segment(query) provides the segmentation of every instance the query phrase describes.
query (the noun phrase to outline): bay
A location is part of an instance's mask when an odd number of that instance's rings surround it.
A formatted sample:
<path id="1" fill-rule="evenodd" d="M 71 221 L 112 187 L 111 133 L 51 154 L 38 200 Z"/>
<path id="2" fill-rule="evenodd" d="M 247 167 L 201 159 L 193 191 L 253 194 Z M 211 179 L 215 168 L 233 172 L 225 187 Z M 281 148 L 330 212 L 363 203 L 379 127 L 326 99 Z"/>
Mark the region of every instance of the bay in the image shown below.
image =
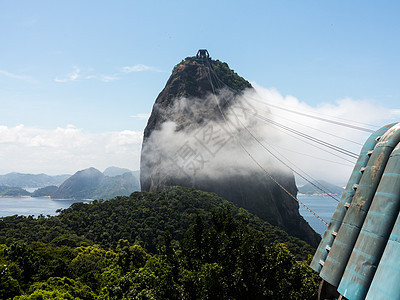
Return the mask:
<path id="1" fill-rule="evenodd" d="M 305 195 L 299 194 L 297 197 L 300 202 L 301 202 L 314 212 L 329 224 L 332 216 L 338 204 L 338 202 L 328 196 L 316 195 Z M 299 212 L 314 230 L 322 236 L 326 230 L 327 226 L 324 224 L 310 212 L 300 204 Z M 341 195 L 334 197 L 340 200 Z"/>
<path id="2" fill-rule="evenodd" d="M 42 215 L 46 216 L 48 215 L 53 216 L 57 214 L 55 210 L 61 209 L 65 209 L 75 202 L 81 202 L 83 201 L 65 200 L 53 200 L 49 197 L 0 197 L 0 217 L 10 216 L 15 215 L 23 215 L 25 216 L 32 215 L 36 217 L 42 214 Z"/>

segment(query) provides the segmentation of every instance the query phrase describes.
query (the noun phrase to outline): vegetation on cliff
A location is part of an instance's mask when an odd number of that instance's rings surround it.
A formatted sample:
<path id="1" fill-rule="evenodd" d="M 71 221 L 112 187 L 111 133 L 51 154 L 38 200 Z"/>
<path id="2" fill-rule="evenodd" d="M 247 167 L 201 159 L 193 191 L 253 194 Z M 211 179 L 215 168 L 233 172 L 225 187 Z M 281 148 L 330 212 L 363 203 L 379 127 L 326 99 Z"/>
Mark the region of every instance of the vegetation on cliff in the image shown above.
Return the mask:
<path id="1" fill-rule="evenodd" d="M 211 60 L 210 58 L 209 62 L 217 76 L 230 88 L 234 90 L 239 92 L 244 90 L 247 88 L 252 88 L 252 85 L 245 79 L 239 75 L 230 68 L 227 63 L 219 60 Z M 195 64 L 207 65 L 207 61 L 200 60 L 195 57 L 187 57 L 174 67 L 172 74 L 179 73 L 184 70 L 190 76 L 186 77 L 180 77 L 180 80 L 182 80 L 181 85 L 184 85 L 186 90 L 194 90 L 187 87 L 193 84 L 198 84 L 199 81 L 198 76 L 195 72 L 191 73 L 190 71 L 191 65 Z M 211 87 L 205 86 L 202 88 L 207 91 L 211 91 Z M 217 86 L 221 86 L 221 82 L 217 82 Z M 196 70 L 194 67 L 192 70 Z"/>
<path id="2" fill-rule="evenodd" d="M 252 88 L 251 84 L 249 82 L 232 70 L 231 70 L 226 62 L 222 62 L 218 60 L 213 61 L 212 60 L 211 63 L 213 69 L 219 79 L 231 89 L 235 91 L 242 91 L 248 88 Z"/>

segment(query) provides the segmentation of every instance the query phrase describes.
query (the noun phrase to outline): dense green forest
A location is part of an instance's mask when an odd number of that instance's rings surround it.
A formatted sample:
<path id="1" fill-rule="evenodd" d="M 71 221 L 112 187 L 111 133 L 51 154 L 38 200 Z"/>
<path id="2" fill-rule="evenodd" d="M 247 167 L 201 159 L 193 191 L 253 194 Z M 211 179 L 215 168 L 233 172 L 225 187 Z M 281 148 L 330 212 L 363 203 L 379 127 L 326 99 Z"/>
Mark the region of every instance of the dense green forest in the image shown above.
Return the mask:
<path id="1" fill-rule="evenodd" d="M 0 218 L 0 299 L 213 299 L 219 297 L 223 299 L 315 299 L 317 290 L 318 277 L 308 266 L 307 260 L 313 249 L 304 242 L 265 222 L 214 194 L 177 187 L 160 192 L 136 192 L 128 197 L 119 197 L 106 201 L 95 201 L 91 204 L 75 203 L 69 208 L 61 211 L 58 216 L 37 218 L 17 216 Z"/>

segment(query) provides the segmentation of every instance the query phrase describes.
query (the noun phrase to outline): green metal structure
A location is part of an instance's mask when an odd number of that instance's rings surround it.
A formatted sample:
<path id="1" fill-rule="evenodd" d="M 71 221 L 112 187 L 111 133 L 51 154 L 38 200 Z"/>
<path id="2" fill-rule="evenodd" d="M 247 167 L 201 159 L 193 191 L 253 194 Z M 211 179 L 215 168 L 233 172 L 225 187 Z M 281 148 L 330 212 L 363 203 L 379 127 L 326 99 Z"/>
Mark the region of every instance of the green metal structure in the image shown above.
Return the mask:
<path id="1" fill-rule="evenodd" d="M 394 123 L 383 127 L 370 136 L 363 147 L 341 200 L 314 256 L 311 266 L 323 279 L 320 290 L 320 299 L 343 297 L 350 300 L 357 299 L 400 299 L 400 219 L 399 215 L 400 205 L 400 123 Z"/>

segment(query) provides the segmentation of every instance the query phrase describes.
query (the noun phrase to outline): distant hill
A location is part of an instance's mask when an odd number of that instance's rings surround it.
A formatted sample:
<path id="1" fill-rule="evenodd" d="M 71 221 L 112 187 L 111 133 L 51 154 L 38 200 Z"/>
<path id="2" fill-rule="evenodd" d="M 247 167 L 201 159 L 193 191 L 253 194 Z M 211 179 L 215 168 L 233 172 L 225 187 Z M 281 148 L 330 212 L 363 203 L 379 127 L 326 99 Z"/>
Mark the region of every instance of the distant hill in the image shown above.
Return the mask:
<path id="1" fill-rule="evenodd" d="M 44 174 L 29 174 L 13 172 L 4 175 L 0 175 L 0 196 L 11 196 L 15 197 L 24 196 L 40 197 L 47 196 L 57 199 L 108 199 L 122 195 L 130 195 L 132 192 L 140 190 L 139 177 L 139 171 L 132 171 L 126 168 L 108 167 L 103 173 L 94 168 L 91 168 L 79 171 L 73 175 L 58 175 L 52 176 Z M 36 189 L 32 194 L 25 190 L 27 188 L 34 188 Z"/>
<path id="2" fill-rule="evenodd" d="M 139 182 L 138 181 L 131 172 L 127 172 L 123 174 L 113 177 L 105 176 L 102 181 L 97 188 L 91 198 L 94 199 L 110 199 L 117 196 L 127 196 L 134 192 L 140 190 Z"/>
<path id="3" fill-rule="evenodd" d="M 126 196 L 131 194 L 131 193 L 140 189 L 138 180 L 134 177 L 131 171 L 125 172 L 124 174 L 110 177 L 105 175 L 95 168 L 89 168 L 77 172 L 63 183 L 51 196 L 53 199 L 73 199 L 77 200 L 82 199 L 109 199 L 118 196 Z M 109 174 L 117 174 L 121 169 L 117 168 L 115 169 L 111 169 L 106 172 Z"/>
<path id="4" fill-rule="evenodd" d="M 4 175 L 0 175 L 0 186 L 4 186 L 26 188 L 40 188 L 52 185 L 60 186 L 66 179 L 70 177 L 70 175 L 60 175 L 52 176 L 44 174 L 28 174 L 12 172 Z"/>
<path id="5" fill-rule="evenodd" d="M 105 175 L 97 169 L 93 168 L 89 168 L 77 172 L 65 181 L 51 196 L 52 198 L 59 199 L 80 199 L 91 198 L 91 197 Z"/>
<path id="6" fill-rule="evenodd" d="M 41 197 L 50 196 L 59 188 L 56 186 L 46 186 L 48 187 L 40 188 L 38 189 L 33 192 L 31 196 L 34 197 Z"/>
<path id="7" fill-rule="evenodd" d="M 327 182 L 322 180 L 320 180 L 312 183 L 319 187 L 320 187 L 325 191 L 332 194 L 340 195 L 343 193 L 344 189 L 340 187 Z M 310 183 L 305 184 L 305 185 L 298 188 L 300 194 L 313 195 L 322 194 L 323 192 L 315 187 Z"/>
<path id="8" fill-rule="evenodd" d="M 103 172 L 103 174 L 106 176 L 113 177 L 121 175 L 128 172 L 132 172 L 132 171 L 126 168 L 120 168 L 118 167 L 113 166 L 106 168 Z"/>
<path id="9" fill-rule="evenodd" d="M 110 177 L 114 177 L 117 176 L 125 174 L 123 173 L 131 172 L 133 175 L 138 181 L 139 183 L 140 179 L 140 170 L 138 170 L 132 171 L 126 168 L 122 168 L 111 166 L 113 167 L 109 167 L 103 171 L 103 174 Z M 140 185 L 139 186 L 140 188 Z"/>
<path id="10" fill-rule="evenodd" d="M 136 171 L 132 171 L 132 172 L 135 177 L 139 182 L 140 184 L 140 170 L 134 170 Z"/>
<path id="11" fill-rule="evenodd" d="M 3 197 L 17 197 L 26 196 L 30 196 L 30 193 L 27 191 L 23 189 L 18 187 L 0 186 L 0 196 Z"/>

